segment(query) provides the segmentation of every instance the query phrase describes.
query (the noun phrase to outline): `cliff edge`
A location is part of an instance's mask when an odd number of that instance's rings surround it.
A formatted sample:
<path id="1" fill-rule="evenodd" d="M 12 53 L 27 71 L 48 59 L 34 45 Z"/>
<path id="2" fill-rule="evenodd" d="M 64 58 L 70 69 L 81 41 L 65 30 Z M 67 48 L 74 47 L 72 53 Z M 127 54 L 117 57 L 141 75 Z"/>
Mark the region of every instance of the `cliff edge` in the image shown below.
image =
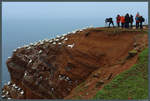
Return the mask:
<path id="1" fill-rule="evenodd" d="M 29 44 L 31 45 L 24 46 L 15 50 L 12 55 L 7 61 L 7 66 L 11 77 L 11 81 L 6 85 L 4 85 L 2 92 L 2 97 L 9 99 L 13 98 L 14 99 L 70 99 L 74 88 L 80 84 L 88 79 L 91 75 L 99 69 L 102 73 L 95 73 L 94 77 L 103 79 L 107 80 L 111 80 L 114 76 L 121 72 L 117 72 L 120 67 L 116 67 L 115 69 L 109 68 L 118 64 L 122 66 L 128 61 L 133 58 L 148 45 L 148 36 L 145 31 L 129 29 L 107 28 L 88 28 L 86 29 L 79 30 L 66 34 L 61 35 L 63 36 L 58 36 L 54 39 L 47 39 L 34 43 Z M 129 67 L 127 64 L 122 71 L 128 69 Z M 99 85 L 105 84 L 105 81 L 101 81 Z M 135 51 L 135 55 L 128 52 Z"/>

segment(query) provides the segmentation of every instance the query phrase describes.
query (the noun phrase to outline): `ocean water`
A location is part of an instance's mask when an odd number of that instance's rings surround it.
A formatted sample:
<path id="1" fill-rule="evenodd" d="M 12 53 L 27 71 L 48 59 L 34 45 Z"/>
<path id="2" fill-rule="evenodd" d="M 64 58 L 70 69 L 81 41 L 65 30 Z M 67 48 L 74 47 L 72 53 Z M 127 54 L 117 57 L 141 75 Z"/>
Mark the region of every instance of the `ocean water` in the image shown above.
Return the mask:
<path id="1" fill-rule="evenodd" d="M 71 19 L 2 19 L 2 86 L 10 80 L 10 76 L 6 66 L 6 60 L 9 59 L 7 58 L 12 56 L 12 54 L 13 50 L 26 44 L 37 41 L 42 40 L 46 38 L 50 38 L 49 39 L 56 37 L 56 35 L 60 35 L 65 33 L 70 32 L 76 29 L 80 29 L 91 25 L 94 27 L 102 27 L 105 25 L 104 20 L 99 18 L 83 19 L 73 19 L 69 18 Z"/>

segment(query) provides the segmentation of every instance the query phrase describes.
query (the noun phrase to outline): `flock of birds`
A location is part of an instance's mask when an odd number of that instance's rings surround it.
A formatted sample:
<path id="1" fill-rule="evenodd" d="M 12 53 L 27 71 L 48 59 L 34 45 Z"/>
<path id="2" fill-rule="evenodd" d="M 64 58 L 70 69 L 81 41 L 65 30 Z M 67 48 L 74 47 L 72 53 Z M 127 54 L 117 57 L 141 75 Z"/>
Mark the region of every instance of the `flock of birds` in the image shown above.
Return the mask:
<path id="1" fill-rule="evenodd" d="M 15 84 L 12 84 L 10 81 L 6 84 L 4 85 L 8 85 L 8 86 L 12 88 L 10 89 L 15 89 L 17 91 L 22 95 L 24 94 L 24 91 Z M 3 91 L 2 89 L 2 96 L 0 97 L 5 98 L 9 95 L 9 92 L 4 89 Z M 7 99 L 11 99 L 9 96 Z"/>
<path id="2" fill-rule="evenodd" d="M 40 40 L 39 41 L 34 43 L 30 43 L 29 45 L 25 45 L 21 47 L 18 47 L 18 48 L 14 50 L 13 49 L 14 53 L 17 49 L 23 48 L 31 49 L 31 46 L 42 45 L 46 42 L 50 42 L 51 44 L 56 45 L 56 44 L 61 45 L 65 43 L 65 41 L 67 41 L 68 40 L 67 35 L 70 34 L 74 34 L 78 31 L 82 31 L 88 28 L 92 28 L 94 26 L 87 26 L 87 27 L 80 29 L 75 30 L 71 32 L 69 32 L 66 34 L 62 34 L 61 36 L 57 35 L 56 38 L 52 39 L 48 39 Z M 19 92 L 20 90 L 20 94 L 23 95 L 24 93 L 24 91 L 20 88 L 14 84 L 11 84 L 9 80 L 8 84 L 4 84 L 10 86 L 11 86 L 18 90 Z M 67 81 L 70 81 L 70 78 L 68 77 L 64 77 L 66 76 L 59 75 L 59 78 L 62 80 L 63 79 Z M 3 97 L 1 98 L 5 98 L 9 93 L 7 90 L 7 93 L 4 89 L 2 92 L 6 94 L 1 96 Z M 65 45 L 69 48 L 72 48 L 76 45 L 74 43 L 73 44 Z M 41 49 L 38 53 L 40 53 L 38 54 L 42 53 L 42 51 Z M 27 73 L 25 73 L 24 76 L 27 76 Z M 31 60 L 28 62 L 30 63 L 33 61 Z M 12 57 L 7 57 L 10 58 Z M 10 99 L 12 98 L 7 98 Z"/>

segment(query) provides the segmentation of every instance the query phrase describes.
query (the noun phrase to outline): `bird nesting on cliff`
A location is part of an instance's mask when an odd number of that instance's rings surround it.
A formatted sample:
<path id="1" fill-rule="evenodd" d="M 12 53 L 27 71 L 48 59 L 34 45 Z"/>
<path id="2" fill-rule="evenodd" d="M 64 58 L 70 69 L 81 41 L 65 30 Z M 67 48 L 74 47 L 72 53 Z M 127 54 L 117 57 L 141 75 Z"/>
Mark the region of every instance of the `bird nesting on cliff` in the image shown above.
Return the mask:
<path id="1" fill-rule="evenodd" d="M 74 43 L 71 45 L 67 45 L 67 47 L 72 48 L 74 47 Z"/>
<path id="2" fill-rule="evenodd" d="M 16 90 L 20 91 L 22 89 L 18 87 L 18 89 Z"/>
<path id="3" fill-rule="evenodd" d="M 14 87 L 17 85 L 15 84 L 11 85 Z"/>
<path id="4" fill-rule="evenodd" d="M 42 50 L 40 50 L 39 53 L 42 53 Z"/>
<path id="5" fill-rule="evenodd" d="M 8 98 L 6 99 L 10 99 L 12 98 Z"/>
<path id="6" fill-rule="evenodd" d="M 33 61 L 30 59 L 29 63 L 31 63 Z"/>
<path id="7" fill-rule="evenodd" d="M 7 91 L 6 94 L 7 95 L 10 93 Z"/>
<path id="8" fill-rule="evenodd" d="M 69 39 L 67 38 L 63 39 L 66 41 Z"/>
<path id="9" fill-rule="evenodd" d="M 22 96 L 24 93 L 23 89 L 20 93 Z"/>
<path id="10" fill-rule="evenodd" d="M 63 36 L 66 36 L 68 34 L 63 34 Z"/>
<path id="11" fill-rule="evenodd" d="M 55 45 L 57 43 L 55 42 L 51 43 Z"/>
<path id="12" fill-rule="evenodd" d="M 60 45 L 63 44 L 59 42 L 58 44 Z"/>

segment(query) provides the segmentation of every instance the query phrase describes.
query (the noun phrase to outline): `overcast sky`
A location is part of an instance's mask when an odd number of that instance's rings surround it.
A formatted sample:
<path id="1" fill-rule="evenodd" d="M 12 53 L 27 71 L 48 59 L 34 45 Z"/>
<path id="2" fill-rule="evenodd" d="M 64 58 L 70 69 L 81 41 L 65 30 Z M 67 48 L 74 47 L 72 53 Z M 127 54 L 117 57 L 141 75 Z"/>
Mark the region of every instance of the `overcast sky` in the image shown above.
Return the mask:
<path id="1" fill-rule="evenodd" d="M 138 12 L 145 17 L 148 18 L 148 3 L 146 2 L 3 2 L 2 5 L 2 15 L 3 19 L 43 19 L 62 18 L 85 18 L 83 19 L 90 18 L 95 18 L 114 17 L 118 14 L 124 15 L 127 13 L 135 15 Z"/>

